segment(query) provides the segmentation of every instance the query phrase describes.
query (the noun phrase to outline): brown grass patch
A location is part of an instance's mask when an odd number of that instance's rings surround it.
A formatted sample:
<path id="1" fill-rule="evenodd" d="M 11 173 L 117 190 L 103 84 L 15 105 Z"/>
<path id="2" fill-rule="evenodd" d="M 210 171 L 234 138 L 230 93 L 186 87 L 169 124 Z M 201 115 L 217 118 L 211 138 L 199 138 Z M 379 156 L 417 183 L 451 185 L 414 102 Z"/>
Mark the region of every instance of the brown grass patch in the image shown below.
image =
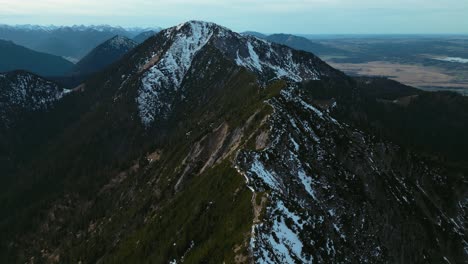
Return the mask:
<path id="1" fill-rule="evenodd" d="M 408 85 L 421 88 L 426 87 L 437 87 L 460 88 L 468 88 L 468 80 L 461 81 L 457 81 L 455 77 L 436 68 L 423 66 L 402 64 L 379 61 L 373 61 L 375 62 L 361 63 L 337 63 L 329 62 L 330 65 L 346 73 L 364 76 L 384 76 L 402 83 Z"/>

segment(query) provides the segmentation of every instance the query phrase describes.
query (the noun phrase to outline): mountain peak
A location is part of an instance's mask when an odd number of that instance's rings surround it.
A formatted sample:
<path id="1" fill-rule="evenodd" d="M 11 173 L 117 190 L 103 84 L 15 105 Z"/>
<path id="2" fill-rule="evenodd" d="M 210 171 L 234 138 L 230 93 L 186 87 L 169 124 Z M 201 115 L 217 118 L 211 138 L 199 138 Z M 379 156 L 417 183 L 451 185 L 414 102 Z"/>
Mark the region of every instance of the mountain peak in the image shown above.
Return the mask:
<path id="1" fill-rule="evenodd" d="M 201 21 L 188 21 L 177 26 L 161 31 L 153 44 L 154 50 L 146 52 L 151 56 L 146 58 L 139 64 L 144 66 L 139 70 L 144 73 L 141 82 L 141 87 L 138 92 L 137 101 L 141 119 L 145 126 L 149 126 L 157 116 L 166 116 L 171 110 L 171 104 L 161 102 L 161 95 L 181 90 L 186 75 L 192 66 L 197 54 L 207 46 L 219 51 L 224 58 L 230 61 L 235 65 L 245 68 L 256 75 L 259 82 L 264 85 L 274 80 L 281 79 L 294 82 L 319 79 L 323 76 L 338 73 L 313 54 L 294 50 L 285 46 L 272 43 L 250 36 L 244 36 L 214 23 Z"/>
<path id="2" fill-rule="evenodd" d="M 116 48 L 123 47 L 125 48 L 130 47 L 132 48 L 136 46 L 138 44 L 134 41 L 124 36 L 118 35 L 114 36 L 114 37 L 103 43 L 103 45 L 109 45 Z"/>
<path id="3" fill-rule="evenodd" d="M 137 46 L 138 44 L 134 41 L 126 37 L 119 35 L 117 35 L 101 44 L 95 48 L 76 64 L 72 72 L 73 75 L 87 75 L 98 71 L 103 69 L 124 56 L 128 52 Z"/>
<path id="4" fill-rule="evenodd" d="M 261 39 L 254 36 L 244 35 L 234 32 L 227 28 L 211 22 L 193 20 L 180 24 L 175 27 L 166 30 L 166 37 L 176 32 L 175 39 L 182 36 L 199 39 L 203 37 L 205 44 L 210 43 L 221 52 L 229 59 L 233 60 L 239 66 L 244 67 L 258 75 L 260 80 L 266 82 L 275 79 L 285 79 L 297 82 L 313 79 L 318 79 L 320 74 L 312 69 L 319 67 L 330 68 L 313 54 L 297 52 L 290 48 Z M 309 60 L 308 63 L 301 60 Z M 312 65 L 318 63 L 322 65 Z"/>
<path id="5" fill-rule="evenodd" d="M 175 32 L 179 35 L 189 35 L 198 34 L 201 32 L 206 32 L 210 37 L 221 38 L 227 37 L 236 38 L 242 38 L 243 36 L 225 27 L 215 23 L 211 22 L 202 21 L 196 20 L 192 20 L 180 24 L 174 27 L 168 28 L 167 32 L 171 33 Z"/>
<path id="6" fill-rule="evenodd" d="M 174 27 L 178 30 L 179 30 L 185 26 L 197 26 L 210 27 L 214 28 L 215 27 L 223 27 L 215 23 L 211 22 L 204 21 L 198 20 L 191 20 L 182 23 Z"/>

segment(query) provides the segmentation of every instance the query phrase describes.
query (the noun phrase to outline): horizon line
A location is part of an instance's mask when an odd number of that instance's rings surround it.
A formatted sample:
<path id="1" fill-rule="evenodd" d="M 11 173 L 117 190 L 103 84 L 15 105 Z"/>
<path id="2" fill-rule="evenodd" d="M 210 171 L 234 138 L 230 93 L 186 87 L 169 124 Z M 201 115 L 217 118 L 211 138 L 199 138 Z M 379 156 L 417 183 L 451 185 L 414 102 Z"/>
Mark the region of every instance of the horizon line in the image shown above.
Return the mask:
<path id="1" fill-rule="evenodd" d="M 239 33 L 245 33 L 247 32 L 264 34 L 265 35 L 284 34 L 288 34 L 300 36 L 360 36 L 370 35 L 393 36 L 397 35 L 404 36 L 468 36 L 468 32 L 441 32 L 423 33 L 419 32 L 409 33 L 381 33 L 377 32 L 367 33 L 302 33 L 280 32 L 263 32 L 249 29 L 238 31 L 232 30 Z M 159 25 L 147 26 L 143 25 L 137 26 L 126 26 L 119 24 L 60 24 L 32 24 L 28 23 L 24 24 L 18 24 L 0 23 L 0 26 L 19 27 L 25 27 L 29 26 L 34 27 L 53 27 L 57 28 L 72 27 L 104 27 L 120 28 L 125 30 L 134 29 L 157 29 L 162 30 L 173 27 L 177 25 L 167 27 L 157 26 Z"/>

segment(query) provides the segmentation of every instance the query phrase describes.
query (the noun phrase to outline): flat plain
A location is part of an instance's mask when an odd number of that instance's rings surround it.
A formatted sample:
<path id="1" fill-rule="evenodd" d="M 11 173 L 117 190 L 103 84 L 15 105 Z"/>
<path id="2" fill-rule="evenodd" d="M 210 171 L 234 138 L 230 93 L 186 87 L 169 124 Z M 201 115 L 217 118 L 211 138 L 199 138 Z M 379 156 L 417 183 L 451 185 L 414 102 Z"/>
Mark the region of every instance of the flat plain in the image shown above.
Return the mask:
<path id="1" fill-rule="evenodd" d="M 321 58 L 334 67 L 348 74 L 358 76 L 375 76 L 386 77 L 425 90 L 446 90 L 455 91 L 468 96 L 468 37 L 463 35 L 455 36 L 442 36 L 402 35 L 398 36 L 349 36 L 319 39 L 311 36 L 312 41 L 344 51 L 339 54 L 321 54 Z"/>

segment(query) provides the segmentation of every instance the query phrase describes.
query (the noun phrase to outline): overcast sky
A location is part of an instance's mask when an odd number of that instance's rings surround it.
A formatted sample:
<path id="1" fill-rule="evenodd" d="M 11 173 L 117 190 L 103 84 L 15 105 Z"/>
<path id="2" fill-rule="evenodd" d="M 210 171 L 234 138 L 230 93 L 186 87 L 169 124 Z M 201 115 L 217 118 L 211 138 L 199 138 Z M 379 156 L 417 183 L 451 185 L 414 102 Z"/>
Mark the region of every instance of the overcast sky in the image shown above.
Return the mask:
<path id="1" fill-rule="evenodd" d="M 322 34 L 415 33 L 468 33 L 468 0 L 235 0 L 199 0 L 195 1 L 171 0 L 0 0 L 0 24 L 39 24 L 43 25 L 102 24 L 129 26 L 155 26 L 168 27 L 192 19 L 216 22 L 237 31 L 251 30 L 267 33 L 285 32 L 289 33 Z"/>

